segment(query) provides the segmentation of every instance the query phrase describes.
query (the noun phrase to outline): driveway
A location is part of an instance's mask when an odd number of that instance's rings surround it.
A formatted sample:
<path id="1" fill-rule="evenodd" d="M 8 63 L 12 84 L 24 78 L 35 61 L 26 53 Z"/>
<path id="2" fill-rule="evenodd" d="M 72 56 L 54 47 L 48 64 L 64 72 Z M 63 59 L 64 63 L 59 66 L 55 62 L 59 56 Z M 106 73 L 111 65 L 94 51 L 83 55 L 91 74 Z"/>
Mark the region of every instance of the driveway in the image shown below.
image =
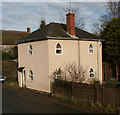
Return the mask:
<path id="1" fill-rule="evenodd" d="M 3 87 L 2 90 L 2 113 L 82 113 L 85 111 L 83 110 L 78 109 L 73 106 L 68 104 L 64 104 L 58 101 L 54 98 L 53 97 L 49 97 L 48 95 L 41 94 L 37 95 L 33 93 L 26 92 L 20 89 L 15 89 Z"/>

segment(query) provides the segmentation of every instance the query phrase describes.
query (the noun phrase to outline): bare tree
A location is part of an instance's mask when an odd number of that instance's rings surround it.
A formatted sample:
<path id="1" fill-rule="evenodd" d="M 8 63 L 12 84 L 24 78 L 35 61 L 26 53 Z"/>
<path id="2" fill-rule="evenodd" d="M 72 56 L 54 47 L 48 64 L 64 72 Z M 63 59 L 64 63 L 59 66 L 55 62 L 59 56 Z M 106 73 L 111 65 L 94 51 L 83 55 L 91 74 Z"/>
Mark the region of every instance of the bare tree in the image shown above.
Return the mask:
<path id="1" fill-rule="evenodd" d="M 81 15 L 82 13 L 81 14 L 79 8 L 73 8 L 72 10 L 75 15 L 75 26 L 81 29 L 84 29 L 85 28 L 85 24 L 84 19 Z M 60 16 L 59 20 L 61 23 L 65 23 L 65 17 L 66 19 L 65 14 L 69 12 L 69 9 L 62 9 L 64 10 L 60 12 Z"/>
<path id="2" fill-rule="evenodd" d="M 78 67 L 75 63 L 67 65 L 66 64 L 65 70 L 68 77 L 69 77 L 71 81 L 76 82 L 83 82 L 85 79 L 85 71 L 82 66 Z"/>
<path id="3" fill-rule="evenodd" d="M 107 13 L 99 17 L 101 18 L 98 20 L 93 21 L 91 29 L 92 29 L 92 31 L 95 35 L 99 35 L 101 31 L 105 28 L 108 22 L 114 18 L 117 18 L 119 15 L 119 3 L 117 2 L 113 2 L 113 0 L 110 0 L 110 2 L 106 2 L 107 7 L 106 12 Z"/>
<path id="4" fill-rule="evenodd" d="M 59 13 L 60 15 L 59 20 L 63 25 L 66 21 L 65 20 L 65 14 L 64 10 L 62 11 L 60 11 Z"/>
<path id="5" fill-rule="evenodd" d="M 107 6 L 108 6 L 107 10 L 108 16 L 110 19 L 114 17 L 118 17 L 119 12 L 118 14 L 119 11 L 118 10 L 119 6 L 118 8 L 119 5 L 118 2 L 113 2 L 113 0 L 110 0 L 110 2 L 107 2 Z"/>
<path id="6" fill-rule="evenodd" d="M 73 13 L 75 14 L 75 26 L 81 29 L 84 29 L 85 27 L 84 17 L 81 16 L 82 12 L 81 14 L 79 8 L 75 8 L 77 9 L 73 9 Z"/>
<path id="7" fill-rule="evenodd" d="M 73 63 L 71 64 L 66 65 L 63 69 L 60 68 L 55 70 L 51 76 L 51 81 L 53 81 L 53 79 L 57 79 L 70 81 L 75 82 L 80 82 L 80 83 L 85 81 L 85 77 L 86 73 L 84 69 L 82 69 L 84 68 L 80 66 L 79 68 L 77 65 L 78 64 Z"/>
<path id="8" fill-rule="evenodd" d="M 102 22 L 98 20 L 94 20 L 92 23 L 91 30 L 92 28 L 92 33 L 96 35 L 97 36 L 99 36 L 100 30 L 101 32 L 100 25 L 101 25 L 100 22 Z"/>

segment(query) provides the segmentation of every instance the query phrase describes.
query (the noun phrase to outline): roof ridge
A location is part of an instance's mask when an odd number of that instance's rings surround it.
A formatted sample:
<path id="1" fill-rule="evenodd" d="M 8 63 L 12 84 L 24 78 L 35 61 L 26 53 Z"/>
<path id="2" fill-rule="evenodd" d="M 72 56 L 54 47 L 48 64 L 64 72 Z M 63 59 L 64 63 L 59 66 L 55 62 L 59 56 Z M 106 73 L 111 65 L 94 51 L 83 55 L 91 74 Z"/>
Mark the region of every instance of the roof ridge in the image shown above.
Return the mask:
<path id="1" fill-rule="evenodd" d="M 48 29 L 48 33 L 47 31 L 46 37 L 48 37 L 52 29 L 53 25 L 53 23 L 50 23 L 50 25 Z"/>
<path id="2" fill-rule="evenodd" d="M 94 34 L 87 31 L 83 29 L 81 29 L 75 26 L 75 31 L 77 29 L 83 32 L 85 32 L 89 34 L 94 35 Z M 50 24 L 54 25 L 52 24 L 59 24 L 62 28 L 62 25 L 68 26 L 67 25 L 63 23 L 51 22 Z M 95 36 L 96 36 L 96 35 L 95 34 Z"/>

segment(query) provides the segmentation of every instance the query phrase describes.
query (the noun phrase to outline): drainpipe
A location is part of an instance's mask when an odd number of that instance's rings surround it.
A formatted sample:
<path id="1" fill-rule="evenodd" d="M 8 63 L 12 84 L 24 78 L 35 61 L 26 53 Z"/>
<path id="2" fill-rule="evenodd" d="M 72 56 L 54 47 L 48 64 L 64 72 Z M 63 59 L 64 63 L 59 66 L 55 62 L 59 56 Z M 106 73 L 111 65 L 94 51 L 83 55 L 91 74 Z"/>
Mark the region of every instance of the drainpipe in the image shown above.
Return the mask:
<path id="1" fill-rule="evenodd" d="M 79 73 L 80 68 L 80 42 L 79 44 L 80 41 L 78 39 L 78 70 Z M 80 77 L 80 74 L 78 73 L 79 75 Z"/>
<path id="2" fill-rule="evenodd" d="M 100 41 L 99 39 L 97 42 L 97 58 L 98 68 L 98 82 L 99 80 L 99 44 L 98 44 Z"/>

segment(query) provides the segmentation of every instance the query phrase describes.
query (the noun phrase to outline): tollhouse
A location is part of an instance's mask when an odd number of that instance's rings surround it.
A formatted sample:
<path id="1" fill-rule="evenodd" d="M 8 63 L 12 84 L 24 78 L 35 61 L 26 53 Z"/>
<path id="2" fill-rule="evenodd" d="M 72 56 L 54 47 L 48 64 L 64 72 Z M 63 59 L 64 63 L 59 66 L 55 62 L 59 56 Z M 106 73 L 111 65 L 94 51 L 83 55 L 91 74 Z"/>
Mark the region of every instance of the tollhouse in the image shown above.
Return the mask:
<path id="1" fill-rule="evenodd" d="M 68 13 L 67 15 L 66 13 L 66 20 L 67 24 L 51 23 L 35 31 L 30 34 L 23 40 L 18 42 L 18 82 L 20 87 L 26 87 L 28 88 L 46 92 L 51 93 L 52 89 L 51 88 L 51 79 L 50 77 L 53 72 L 57 69 L 64 66 L 69 63 L 74 63 L 78 64 L 84 68 L 85 68 L 86 72 L 87 73 L 85 77 L 89 79 L 95 78 L 101 82 L 102 82 L 102 41 L 96 38 L 96 36 L 92 34 L 75 27 L 75 16 L 71 9 Z"/>

